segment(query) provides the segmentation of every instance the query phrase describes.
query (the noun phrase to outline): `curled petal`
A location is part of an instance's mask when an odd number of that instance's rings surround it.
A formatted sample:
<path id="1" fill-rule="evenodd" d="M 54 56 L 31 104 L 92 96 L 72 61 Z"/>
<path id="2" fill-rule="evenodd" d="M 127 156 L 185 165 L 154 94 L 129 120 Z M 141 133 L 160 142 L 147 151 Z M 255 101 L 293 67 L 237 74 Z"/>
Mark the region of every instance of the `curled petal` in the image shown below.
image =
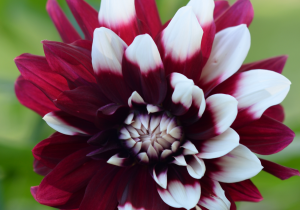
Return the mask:
<path id="1" fill-rule="evenodd" d="M 97 77 L 97 80 L 101 89 L 106 95 L 108 98 L 115 102 L 124 104 L 127 103 L 127 100 L 132 92 L 129 88 L 125 83 L 122 72 L 122 68 L 121 64 L 123 55 L 127 46 L 127 44 L 113 32 L 111 30 L 104 28 L 99 28 L 94 31 L 94 37 L 92 51 L 92 62 L 94 71 Z"/>
<path id="2" fill-rule="evenodd" d="M 122 155 L 122 154 L 119 153 L 115 155 L 110 158 L 107 162 L 108 163 L 112 165 L 123 167 L 131 166 L 134 162 L 134 160 L 131 160 L 133 159 L 127 156 Z"/>
<path id="3" fill-rule="evenodd" d="M 208 161 L 206 165 L 208 170 L 210 170 L 210 177 L 218 181 L 226 183 L 232 183 L 242 181 L 251 178 L 259 173 L 263 168 L 259 159 L 246 147 L 242 145 L 240 145 L 228 154 L 220 158 Z"/>
<path id="4" fill-rule="evenodd" d="M 187 156 L 185 157 L 187 164 L 187 169 L 189 173 L 193 178 L 197 179 L 201 179 L 203 177 L 206 170 L 206 168 L 203 160 L 199 158 L 195 155 L 191 155 L 193 156 Z"/>
<path id="5" fill-rule="evenodd" d="M 150 170 L 150 173 L 158 185 L 165 189 L 167 188 L 167 178 L 168 166 L 166 165 L 156 165 L 155 167 L 154 165 L 152 172 Z"/>
<path id="6" fill-rule="evenodd" d="M 224 81 L 238 71 L 245 59 L 247 55 L 250 48 L 250 33 L 246 25 L 239 25 L 239 26 L 228 28 L 217 33 L 215 37 L 213 45 L 211 54 L 204 68 L 203 69 L 199 83 L 199 85 L 204 91 L 206 95 L 217 85 Z"/>

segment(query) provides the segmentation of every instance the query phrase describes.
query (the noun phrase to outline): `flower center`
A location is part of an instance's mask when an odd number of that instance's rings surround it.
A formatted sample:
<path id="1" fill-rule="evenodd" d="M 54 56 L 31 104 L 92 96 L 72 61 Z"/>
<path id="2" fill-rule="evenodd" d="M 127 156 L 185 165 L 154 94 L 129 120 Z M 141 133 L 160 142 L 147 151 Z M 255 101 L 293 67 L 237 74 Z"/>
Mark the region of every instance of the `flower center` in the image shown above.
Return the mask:
<path id="1" fill-rule="evenodd" d="M 120 130 L 120 134 L 119 138 L 122 142 L 125 147 L 142 162 L 147 162 L 154 161 L 163 160 L 178 150 L 180 146 L 180 141 L 183 136 L 182 127 L 178 125 L 177 119 L 174 117 L 169 117 L 166 113 L 162 114 L 137 114 L 131 113 L 125 121 L 125 126 Z"/>

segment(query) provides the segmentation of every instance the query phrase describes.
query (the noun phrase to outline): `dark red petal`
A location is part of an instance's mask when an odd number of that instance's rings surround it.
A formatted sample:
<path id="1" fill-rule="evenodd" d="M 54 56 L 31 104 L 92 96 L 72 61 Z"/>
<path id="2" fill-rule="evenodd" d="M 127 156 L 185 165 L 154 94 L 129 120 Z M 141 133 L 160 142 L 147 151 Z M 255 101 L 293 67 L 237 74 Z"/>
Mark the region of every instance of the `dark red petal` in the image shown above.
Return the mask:
<path id="1" fill-rule="evenodd" d="M 271 107 L 265 111 L 263 115 L 267 116 L 280 122 L 283 122 L 285 118 L 285 115 L 283 106 L 279 104 L 280 105 L 276 105 Z"/>
<path id="2" fill-rule="evenodd" d="M 238 72 L 241 72 L 256 69 L 261 69 L 270 70 L 281 74 L 287 61 L 288 57 L 289 56 L 284 55 L 283 56 L 279 56 L 255 62 L 247 64 L 245 64 L 240 68 Z"/>
<path id="3" fill-rule="evenodd" d="M 93 41 L 93 33 L 95 29 L 100 27 L 100 25 L 98 21 L 98 12 L 91 6 L 86 2 L 83 0 L 66 0 L 76 20 L 79 25 L 85 36 L 85 39 Z"/>
<path id="4" fill-rule="evenodd" d="M 226 0 L 222 0 L 218 1 L 215 1 L 214 17 L 215 20 L 227 10 L 230 6 L 228 1 Z"/>
<path id="5" fill-rule="evenodd" d="M 116 104 L 109 104 L 107 105 L 102 107 L 97 111 L 97 115 L 96 124 L 98 128 L 102 129 L 106 129 L 119 124 L 122 124 L 125 120 L 129 113 L 129 107 Z"/>
<path id="6" fill-rule="evenodd" d="M 92 148 L 85 148 L 74 153 L 63 160 L 53 169 L 53 171 L 46 176 L 41 183 L 36 193 L 36 199 L 39 203 L 50 206 L 58 208 L 78 208 L 82 198 L 83 198 L 84 192 L 85 189 L 91 179 L 100 168 L 107 164 L 100 161 L 95 161 L 85 156 L 90 152 Z"/>
<path id="7" fill-rule="evenodd" d="M 107 142 L 100 146 L 102 147 L 98 148 L 90 152 L 87 156 L 92 158 L 96 160 L 108 160 L 117 153 L 121 151 L 122 149 L 121 144 L 120 146 L 119 142 L 114 139 L 108 139 Z"/>
<path id="8" fill-rule="evenodd" d="M 17 80 L 15 84 L 15 89 L 16 95 L 21 104 L 32 110 L 36 112 L 40 115 L 43 116 L 48 113 L 53 111 L 58 110 L 54 105 L 52 102 L 43 92 L 30 82 L 26 80 L 21 76 L 17 79 Z"/>
<path id="9" fill-rule="evenodd" d="M 82 38 L 80 36 L 78 33 L 71 23 L 69 21 L 57 2 L 56 0 L 48 0 L 46 8 L 48 12 L 62 39 L 64 43 L 71 43 Z"/>
<path id="10" fill-rule="evenodd" d="M 203 25 L 202 28 L 204 33 L 203 36 L 201 44 L 201 50 L 203 59 L 201 65 L 201 69 L 204 67 L 210 56 L 214 40 L 216 31 L 216 26 L 214 21 L 211 22 L 211 23 L 207 25 Z M 199 80 L 200 78 L 201 77 L 197 78 Z M 197 81 L 196 79 L 195 81 Z"/>
<path id="11" fill-rule="evenodd" d="M 243 181 L 242 182 L 226 184 L 222 184 L 223 189 L 228 193 L 233 200 L 237 202 L 238 201 L 258 202 L 262 201 L 263 199 L 262 195 L 261 194 L 257 188 L 252 182 L 250 179 Z"/>
<path id="12" fill-rule="evenodd" d="M 91 137 L 88 141 L 89 144 L 94 145 L 101 145 L 107 141 L 114 140 L 114 139 L 118 139 L 118 130 L 116 129 L 106 129 Z"/>
<path id="13" fill-rule="evenodd" d="M 285 180 L 290 178 L 294 176 L 300 176 L 300 174 L 298 170 L 286 167 L 275 163 L 267 160 L 261 159 L 260 160 L 264 168 L 262 169 L 265 171 L 277 177 L 282 180 Z"/>
<path id="14" fill-rule="evenodd" d="M 147 168 L 141 167 L 137 167 L 127 172 L 119 186 L 118 191 L 118 197 L 119 207 L 123 207 L 127 205 L 130 207 L 132 206 L 133 209 L 158 210 L 168 210 L 169 206 L 163 202 L 156 190 L 156 184 L 148 172 Z"/>
<path id="15" fill-rule="evenodd" d="M 53 71 L 50 67 L 45 57 L 28 54 L 23 54 L 15 58 L 15 63 L 23 77 L 25 79 L 29 81 L 36 86 L 48 96 L 52 100 L 57 98 L 60 93 L 64 91 L 69 89 L 66 79 L 61 76 Z"/>
<path id="16" fill-rule="evenodd" d="M 46 176 L 48 174 L 52 171 L 52 169 L 46 166 L 40 161 L 34 158 L 33 169 L 34 167 L 34 172 L 42 176 Z"/>
<path id="17" fill-rule="evenodd" d="M 55 105 L 63 111 L 64 111 L 70 114 L 89 121 L 94 122 L 96 117 L 97 111 L 99 108 L 107 104 L 111 103 L 101 91 L 101 90 L 96 87 L 84 86 L 82 86 L 75 89 L 69 91 L 65 91 L 54 101 Z"/>
<path id="18" fill-rule="evenodd" d="M 48 62 L 53 71 L 57 72 L 63 76 L 67 79 L 69 83 L 76 87 L 77 86 L 88 85 L 92 83 L 96 83 L 96 80 L 94 76 L 94 73 L 91 61 L 91 56 L 89 51 L 83 48 L 78 48 L 80 47 L 58 42 L 47 41 L 43 41 L 45 55 Z"/>
<path id="19" fill-rule="evenodd" d="M 217 31 L 218 32 L 226 28 L 236 26 L 241 24 L 245 24 L 249 27 L 253 19 L 254 15 L 254 11 L 251 3 L 250 0 L 238 0 L 221 15 L 215 20 Z"/>
<path id="20" fill-rule="evenodd" d="M 142 0 L 135 0 L 135 6 L 137 17 L 140 20 L 149 28 L 149 33 L 153 39 L 155 38 L 158 33 L 161 29 L 162 25 L 160 18 L 155 0 L 146 0 L 148 1 Z"/>
<path id="21" fill-rule="evenodd" d="M 293 131 L 283 124 L 277 121 L 266 116 L 262 116 L 259 120 L 257 120 L 250 124 L 242 128 L 236 130 L 240 137 L 240 143 L 248 147 L 252 151 L 259 154 L 264 155 L 270 155 L 279 152 L 288 146 L 294 139 L 295 135 Z"/>
<path id="22" fill-rule="evenodd" d="M 124 169 L 122 168 L 107 164 L 99 170 L 90 182 L 86 189 L 85 195 L 81 204 L 79 210 L 115 210 L 118 204 L 117 195 L 117 189 L 119 184 L 123 179 Z"/>
<path id="23" fill-rule="evenodd" d="M 65 133 L 59 129 L 63 128 L 61 129 L 67 129 L 67 133 L 64 134 L 73 135 L 82 134 L 93 135 L 99 132 L 99 129 L 96 127 L 94 123 L 79 118 L 62 111 L 55 111 L 48 114 L 44 117 L 44 119 L 48 124 L 51 127 L 62 133 Z M 58 127 L 53 127 L 51 123 L 52 122 L 49 122 L 48 118 L 55 118 L 57 122 L 58 121 L 64 125 L 58 125 L 54 125 Z M 70 134 L 69 131 L 70 128 L 74 128 L 80 131 L 81 132 L 74 132 L 72 130 Z M 67 126 L 68 128 L 64 128 L 63 126 Z"/>
<path id="24" fill-rule="evenodd" d="M 79 136 L 69 136 L 56 132 L 55 134 L 37 144 L 32 151 L 35 158 L 46 166 L 52 169 L 62 160 L 68 156 L 79 150 L 80 150 L 88 146 L 87 142 L 88 138 L 89 137 Z"/>

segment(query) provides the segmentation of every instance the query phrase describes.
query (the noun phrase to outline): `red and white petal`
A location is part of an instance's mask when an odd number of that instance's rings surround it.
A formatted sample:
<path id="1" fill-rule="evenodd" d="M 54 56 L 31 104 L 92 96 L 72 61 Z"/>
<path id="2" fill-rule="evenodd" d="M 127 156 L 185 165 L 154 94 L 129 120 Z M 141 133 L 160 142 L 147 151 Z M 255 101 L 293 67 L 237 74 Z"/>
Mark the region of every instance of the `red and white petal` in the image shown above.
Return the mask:
<path id="1" fill-rule="evenodd" d="M 270 58 L 263 60 L 255 62 L 242 65 L 238 72 L 242 72 L 251 70 L 256 69 L 261 69 L 270 70 L 281 74 L 287 61 L 288 57 L 289 56 L 284 55 L 283 56 L 279 56 Z"/>
<path id="2" fill-rule="evenodd" d="M 198 202 L 200 198 L 201 190 L 199 181 L 191 177 L 186 170 L 179 167 L 169 167 L 167 189 L 164 189 L 157 185 L 157 189 L 159 194 L 163 201 L 169 205 L 169 206 L 177 208 L 184 208 L 188 210 L 194 208 Z"/>
<path id="3" fill-rule="evenodd" d="M 228 154 L 220 158 L 212 160 L 209 164 L 213 162 L 213 166 L 211 165 L 207 166 L 208 170 L 213 170 L 210 173 L 210 177 L 218 181 L 226 183 L 232 183 L 242 181 L 253 177 L 259 173 L 263 168 L 260 161 L 255 154 L 251 152 L 248 148 L 242 145 L 240 145 Z"/>
<path id="4" fill-rule="evenodd" d="M 218 32 L 226 28 L 236 26 L 241 24 L 245 24 L 249 27 L 252 21 L 254 16 L 254 12 L 253 7 L 250 0 L 237 0 L 231 7 L 224 12 L 215 20 L 217 29 L 217 33 Z"/>
<path id="5" fill-rule="evenodd" d="M 272 71 L 264 70 L 252 70 L 237 74 L 230 78 L 226 81 L 217 87 L 213 92 L 218 93 L 223 93 L 231 95 L 235 97 L 238 101 L 239 114 L 233 126 L 236 128 L 241 127 L 246 124 L 261 117 L 265 110 L 272 106 L 276 105 L 282 102 L 286 96 L 289 91 L 291 82 L 286 78 L 280 74 L 276 73 Z"/>
<path id="6" fill-rule="evenodd" d="M 108 29 L 104 28 L 100 28 L 95 30 L 94 35 L 92 51 L 92 62 L 94 71 L 97 76 L 97 79 L 100 87 L 103 92 L 110 99 L 115 102 L 121 103 L 125 103 L 131 94 L 132 92 L 124 81 L 122 71 L 122 60 L 127 44 L 119 37 L 115 33 Z"/>
<path id="7" fill-rule="evenodd" d="M 286 167 L 270 161 L 262 159 L 260 159 L 261 162 L 264 168 L 263 170 L 277 177 L 282 180 L 285 180 L 290 178 L 294 176 L 300 176 L 300 174 L 298 170 L 296 169 Z"/>
<path id="8" fill-rule="evenodd" d="M 172 162 L 172 163 L 177 165 L 180 166 L 187 166 L 186 159 L 185 161 L 184 155 L 178 155 L 173 157 L 174 159 Z"/>
<path id="9" fill-rule="evenodd" d="M 187 170 L 190 175 L 191 176 L 196 179 L 201 179 L 203 177 L 206 170 L 205 164 L 203 160 L 199 158 L 195 155 L 190 155 L 192 156 L 187 156 L 185 157 L 187 164 Z"/>
<path id="10" fill-rule="evenodd" d="M 76 20 L 81 29 L 85 36 L 85 39 L 92 41 L 93 39 L 93 33 L 96 28 L 99 28 L 98 16 L 98 12 L 90 5 L 85 1 L 83 0 L 66 0 L 68 5 Z"/>
<path id="11" fill-rule="evenodd" d="M 167 178 L 168 166 L 166 165 L 155 165 L 151 171 L 150 172 L 151 175 L 155 181 L 158 185 L 165 189 L 167 188 Z"/>
<path id="12" fill-rule="evenodd" d="M 178 11 L 164 31 L 160 34 L 158 46 L 164 63 L 165 70 L 167 76 L 173 72 L 177 72 L 182 74 L 191 79 L 197 80 L 201 73 L 201 69 L 200 69 L 202 57 L 201 54 L 201 44 L 203 33 L 203 31 L 191 7 L 187 6 L 178 10 Z"/>
<path id="13" fill-rule="evenodd" d="M 199 83 L 199 85 L 204 91 L 206 95 L 217 85 L 221 83 L 238 71 L 245 59 L 247 55 L 250 48 L 250 44 L 251 40 L 250 37 L 250 33 L 246 25 L 239 25 L 239 26 L 228 28 L 217 33 L 215 37 L 210 57 L 203 69 Z"/>
<path id="14" fill-rule="evenodd" d="M 238 110 L 237 108 L 238 104 L 237 100 L 233 97 L 229 95 L 221 94 L 215 94 L 206 99 L 206 109 L 202 117 L 199 121 L 192 125 L 186 128 L 186 134 L 188 138 L 196 140 L 205 140 L 219 135 L 225 132 L 231 125 L 234 121 L 237 115 Z"/>
<path id="15" fill-rule="evenodd" d="M 148 114 L 153 113 L 159 112 L 164 110 L 162 109 L 164 108 L 154 105 L 148 104 L 146 108 L 147 108 Z"/>
<path id="16" fill-rule="evenodd" d="M 292 130 L 285 125 L 275 120 L 265 116 L 263 116 L 259 119 L 250 124 L 237 130 L 237 132 L 241 139 L 240 143 L 246 146 L 253 152 L 263 155 L 269 155 L 274 154 L 279 152 L 288 146 L 293 140 L 296 134 Z"/>
<path id="17" fill-rule="evenodd" d="M 210 210 L 229 210 L 231 205 L 230 201 L 226 198 L 225 193 L 218 181 L 212 180 L 208 178 L 205 178 L 201 180 L 202 191 L 201 198 L 198 204 Z"/>
<path id="18" fill-rule="evenodd" d="M 48 13 L 57 29 L 64 43 L 71 43 L 81 39 L 81 38 L 77 31 L 76 30 L 67 18 L 66 16 L 60 7 L 56 0 L 48 0 L 46 8 Z"/>
<path id="19" fill-rule="evenodd" d="M 135 91 L 131 94 L 131 95 L 128 100 L 128 104 L 130 108 L 131 106 L 131 108 L 135 105 L 146 105 L 145 101 L 144 100 L 140 95 L 140 94 Z"/>
<path id="20" fill-rule="evenodd" d="M 208 59 L 210 55 L 215 35 L 216 28 L 215 25 L 213 16 L 215 5 L 214 1 L 212 0 L 190 0 L 190 1 L 187 6 L 191 6 L 202 28 L 204 33 L 203 36 L 201 46 L 201 51 L 204 58 L 205 63 Z M 202 63 L 202 67 L 204 66 Z"/>
<path id="21" fill-rule="evenodd" d="M 109 164 L 117 166 L 124 167 L 130 166 L 134 164 L 134 160 L 127 155 L 124 156 L 123 154 L 119 153 L 115 155 L 110 158 L 107 162 Z"/>
<path id="22" fill-rule="evenodd" d="M 165 97 L 166 91 L 166 82 L 164 69 L 162 61 L 158 50 L 156 45 L 151 37 L 147 34 L 143 35 L 140 35 L 136 37 L 131 45 L 126 49 L 122 63 L 122 70 L 124 78 L 127 83 L 132 89 L 137 91 L 144 99 L 147 103 L 152 104 L 160 104 Z"/>
<path id="23" fill-rule="evenodd" d="M 180 147 L 184 148 L 183 153 L 183 155 L 191 155 L 198 154 L 199 152 L 195 146 L 191 141 L 188 140 Z"/>
<path id="24" fill-rule="evenodd" d="M 223 156 L 227 154 L 239 145 L 239 142 L 240 138 L 237 132 L 230 128 L 228 128 L 225 132 L 220 135 L 217 136 L 207 140 L 199 141 L 194 141 L 195 146 L 198 148 L 199 152 L 197 155 L 199 158 L 208 159 L 218 158 Z"/>
<path id="25" fill-rule="evenodd" d="M 139 31 L 136 14 L 135 5 L 135 0 L 113 0 L 115 1 L 107 0 L 102 0 L 101 3 L 98 19 L 101 26 L 102 27 L 108 28 L 115 32 L 120 37 L 129 45 L 130 45 L 136 36 L 139 35 Z"/>
<path id="26" fill-rule="evenodd" d="M 43 117 L 43 118 L 50 127 L 59 132 L 66 135 L 70 135 L 87 134 L 85 135 L 93 134 L 97 133 L 97 130 L 93 123 L 73 116 L 61 111 L 55 111 L 47 114 Z"/>

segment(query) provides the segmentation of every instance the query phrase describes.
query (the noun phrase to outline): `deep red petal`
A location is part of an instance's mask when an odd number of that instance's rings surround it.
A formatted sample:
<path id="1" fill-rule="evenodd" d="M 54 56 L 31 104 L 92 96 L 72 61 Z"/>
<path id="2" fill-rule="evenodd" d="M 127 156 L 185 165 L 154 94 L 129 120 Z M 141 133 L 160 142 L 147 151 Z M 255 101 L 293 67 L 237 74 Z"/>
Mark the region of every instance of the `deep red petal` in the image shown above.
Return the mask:
<path id="1" fill-rule="evenodd" d="M 248 26 L 250 25 L 253 19 L 254 15 L 254 11 L 251 3 L 250 0 L 238 0 L 221 15 L 215 20 L 217 31 L 218 32 L 226 28 L 236 26 L 241 24 L 245 24 Z"/>
<path id="2" fill-rule="evenodd" d="M 57 98 L 60 93 L 64 91 L 69 89 L 66 79 L 61 76 L 53 71 L 50 67 L 45 57 L 28 54 L 23 54 L 15 58 L 15 62 L 24 79 L 29 81 L 36 86 L 48 96 L 52 100 Z"/>
<path id="3" fill-rule="evenodd" d="M 264 112 L 264 115 L 276 120 L 280 122 L 283 122 L 285 118 L 285 115 L 283 106 L 279 104 L 280 105 L 276 105 L 271 107 Z"/>
<path id="4" fill-rule="evenodd" d="M 214 17 L 215 20 L 227 10 L 230 6 L 228 1 L 226 0 L 222 0 L 218 1 L 215 1 Z"/>
<path id="5" fill-rule="evenodd" d="M 132 169 L 128 172 L 127 172 L 122 181 L 118 189 L 118 194 L 119 208 L 127 205 L 131 205 L 134 209 L 157 210 L 168 210 L 169 206 L 163 202 L 156 190 L 156 184 L 148 172 L 147 168 L 140 167 L 138 168 Z"/>
<path id="6" fill-rule="evenodd" d="M 43 116 L 48 113 L 53 111 L 58 110 L 54 105 L 52 102 L 43 92 L 30 82 L 26 80 L 21 76 L 17 79 L 17 80 L 15 84 L 15 89 L 16 95 L 21 104 L 32 110 L 36 112 L 40 115 Z"/>
<path id="7" fill-rule="evenodd" d="M 294 139 L 295 135 L 293 131 L 283 124 L 277 121 L 266 116 L 262 116 L 259 120 L 257 120 L 250 124 L 242 128 L 236 130 L 240 137 L 240 143 L 248 147 L 252 151 L 259 154 L 264 155 L 270 155 L 279 152 L 288 146 Z"/>
<path id="8" fill-rule="evenodd" d="M 263 199 L 262 195 L 261 194 L 257 188 L 252 182 L 251 180 L 244 180 L 246 181 L 238 182 L 239 183 L 222 184 L 223 189 L 228 193 L 233 200 L 237 202 L 238 201 L 258 202 L 262 201 Z"/>
<path id="9" fill-rule="evenodd" d="M 87 141 L 89 137 L 79 136 L 69 136 L 56 132 L 55 134 L 37 144 L 32 151 L 35 158 L 46 166 L 53 169 L 59 162 L 68 156 L 79 150 L 80 150 L 88 146 Z"/>
<path id="10" fill-rule="evenodd" d="M 288 57 L 289 56 L 284 55 L 283 56 L 279 56 L 255 62 L 247 64 L 245 64 L 240 68 L 238 72 L 241 72 L 256 69 L 261 69 L 270 70 L 281 74 L 287 61 Z"/>
<path id="11" fill-rule="evenodd" d="M 93 41 L 93 33 L 95 29 L 100 27 L 100 25 L 98 21 L 98 12 L 91 6 L 86 2 L 83 0 L 67 0 L 67 4 L 68 4 L 78 24 L 83 32 L 85 36 L 85 39 Z"/>
<path id="12" fill-rule="evenodd" d="M 155 0 L 150 0 L 144 1 L 146 0 L 135 0 L 135 6 L 137 17 L 140 20 L 149 28 L 149 34 L 152 36 L 153 40 L 161 29 L 162 25 L 160 18 Z"/>
<path id="13" fill-rule="evenodd" d="M 52 169 L 46 166 L 40 161 L 34 158 L 33 169 L 34 167 L 34 172 L 42 176 L 46 176 L 48 174 L 52 171 Z"/>
<path id="14" fill-rule="evenodd" d="M 44 49 L 47 60 L 52 70 L 60 74 L 66 78 L 71 85 L 76 86 L 89 85 L 92 83 L 97 83 L 95 78 L 91 60 L 91 56 L 90 51 L 80 47 L 62 43 L 58 42 L 47 41 L 43 41 Z"/>
<path id="15" fill-rule="evenodd" d="M 68 91 L 63 92 L 54 102 L 57 107 L 61 109 L 61 110 L 78 117 L 89 121 L 94 122 L 96 117 L 97 111 L 99 108 L 109 103 L 111 103 L 101 91 L 100 89 L 95 88 L 88 86 L 82 86 L 75 89 Z"/>
<path id="16" fill-rule="evenodd" d="M 57 29 L 64 43 L 71 43 L 82 38 L 80 36 L 78 33 L 71 23 L 70 22 L 60 7 L 56 0 L 48 0 L 46 10 L 47 8 L 48 13 Z"/>
<path id="17" fill-rule="evenodd" d="M 285 180 L 290 178 L 294 176 L 300 176 L 300 174 L 298 170 L 286 167 L 275 163 L 267 160 L 261 159 L 260 160 L 264 168 L 262 169 L 265 171 L 277 177 L 282 180 Z"/>

